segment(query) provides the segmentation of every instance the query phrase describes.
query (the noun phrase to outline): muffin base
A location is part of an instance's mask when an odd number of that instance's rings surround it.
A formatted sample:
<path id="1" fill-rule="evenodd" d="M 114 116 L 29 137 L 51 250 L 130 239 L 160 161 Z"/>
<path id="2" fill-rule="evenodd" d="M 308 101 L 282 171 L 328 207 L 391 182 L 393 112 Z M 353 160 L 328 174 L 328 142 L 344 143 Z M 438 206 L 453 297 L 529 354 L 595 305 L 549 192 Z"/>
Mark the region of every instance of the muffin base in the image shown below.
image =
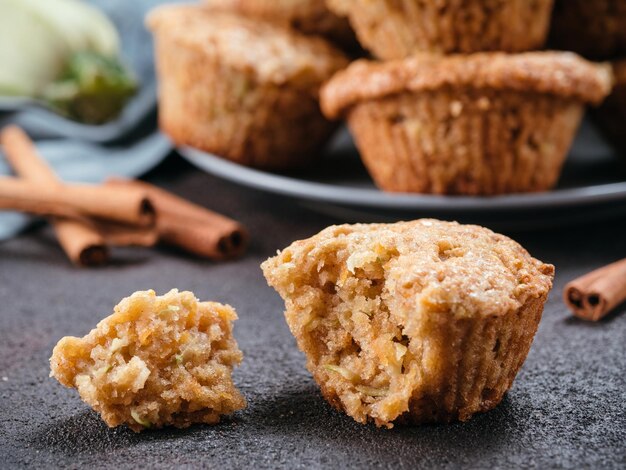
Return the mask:
<path id="1" fill-rule="evenodd" d="M 511 386 L 526 358 L 541 319 L 546 298 L 533 299 L 516 312 L 511 312 L 501 317 L 490 317 L 474 320 L 466 320 L 462 319 L 447 325 L 439 338 L 433 338 L 442 348 L 436 353 L 445 359 L 443 375 L 436 386 L 429 385 L 427 389 L 414 392 L 409 402 L 409 410 L 399 418 L 399 422 L 417 423 L 467 421 L 474 414 L 490 410 L 497 406 Z"/>
<path id="2" fill-rule="evenodd" d="M 490 195 L 548 190 L 556 184 L 564 161 L 582 117 L 584 107 L 578 101 L 563 99 L 550 95 L 510 91 L 440 89 L 414 94 L 408 93 L 358 104 L 348 113 L 348 123 L 364 162 L 375 182 L 381 189 L 396 192 L 413 192 L 441 194 Z"/>
<path id="3" fill-rule="evenodd" d="M 626 54 L 626 0 L 556 0 L 553 16 L 549 42 L 552 48 L 574 51 L 586 57 L 599 60 L 612 58 Z"/>
<path id="4" fill-rule="evenodd" d="M 406 388 L 385 399 L 385 405 L 373 410 L 360 410 L 364 415 L 356 414 L 354 404 L 346 406 L 342 395 L 351 385 L 341 378 L 335 377 L 329 380 L 328 373 L 310 361 L 307 366 L 320 387 L 323 396 L 334 408 L 350 415 L 359 422 L 367 422 L 369 412 L 378 426 L 392 427 L 392 423 L 402 425 L 468 421 L 474 414 L 488 411 L 496 407 L 510 388 L 526 358 L 541 319 L 546 298 L 542 297 L 529 302 L 520 309 L 501 317 L 449 320 L 437 324 L 437 318 L 427 319 L 422 327 L 432 333 L 426 338 L 432 349 L 423 355 L 422 360 L 415 372 L 409 371 L 407 375 L 413 374 Z M 398 415 L 398 410 L 407 410 Z"/>
<path id="5" fill-rule="evenodd" d="M 176 43 L 164 40 L 157 40 L 157 67 L 159 74 L 159 123 L 161 128 L 177 145 L 194 147 L 248 166 L 271 169 L 281 169 L 299 167 L 310 163 L 335 129 L 337 124 L 329 122 L 322 116 L 317 99 L 309 91 L 266 83 L 258 83 L 252 75 L 209 59 L 199 52 L 188 48 L 177 47 Z"/>
<path id="6" fill-rule="evenodd" d="M 491 51 L 519 52 L 542 48 L 547 36 L 553 0 L 471 0 L 467 2 L 417 2 L 413 0 L 328 0 L 329 7 L 336 12 L 348 16 L 361 44 L 379 58 L 387 60 L 407 57 L 416 52 L 424 51 L 441 53 Z"/>

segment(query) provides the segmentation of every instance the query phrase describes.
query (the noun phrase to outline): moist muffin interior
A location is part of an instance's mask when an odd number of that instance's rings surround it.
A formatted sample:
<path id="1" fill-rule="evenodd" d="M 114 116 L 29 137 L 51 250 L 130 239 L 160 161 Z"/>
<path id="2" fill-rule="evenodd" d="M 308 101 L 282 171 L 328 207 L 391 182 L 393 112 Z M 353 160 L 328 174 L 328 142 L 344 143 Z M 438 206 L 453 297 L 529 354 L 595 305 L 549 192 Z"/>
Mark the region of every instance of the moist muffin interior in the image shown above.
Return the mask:
<path id="1" fill-rule="evenodd" d="M 69 337 L 62 338 L 54 349 L 51 359 L 51 375 L 65 386 L 77 388 L 81 398 L 99 412 L 106 423 L 112 427 L 125 423 L 135 431 L 166 425 L 185 427 L 197 422 L 212 424 L 219 422 L 221 414 L 228 414 L 245 406 L 245 400 L 233 384 L 231 376 L 232 368 L 241 362 L 242 354 L 232 336 L 232 321 L 238 318 L 231 307 L 211 302 L 198 302 L 192 293 L 173 290 L 162 296 L 156 296 L 154 291 L 136 292 L 116 306 L 114 314 L 104 319 L 85 338 Z"/>
<path id="2" fill-rule="evenodd" d="M 454 328 L 466 328 L 477 317 L 499 317 L 515 311 L 530 299 L 544 298 L 551 285 L 552 267 L 531 258 L 525 250 L 507 238 L 476 227 L 426 220 L 416 222 L 369 226 L 365 225 L 330 227 L 312 239 L 298 242 L 264 263 L 262 267 L 270 285 L 276 288 L 286 302 L 286 319 L 300 347 L 307 356 L 307 365 L 331 403 L 362 423 L 372 419 L 379 425 L 391 427 L 393 422 L 412 407 L 426 406 L 434 414 L 421 421 L 449 420 L 427 404 L 430 394 L 436 394 L 445 370 L 447 363 L 442 356 L 447 345 L 440 344 L 441 333 L 451 316 L 456 319 Z M 494 361 L 506 361 L 507 349 L 495 338 L 491 338 L 492 344 L 485 345 Z M 466 244 L 460 241 L 460 237 L 468 237 Z"/>

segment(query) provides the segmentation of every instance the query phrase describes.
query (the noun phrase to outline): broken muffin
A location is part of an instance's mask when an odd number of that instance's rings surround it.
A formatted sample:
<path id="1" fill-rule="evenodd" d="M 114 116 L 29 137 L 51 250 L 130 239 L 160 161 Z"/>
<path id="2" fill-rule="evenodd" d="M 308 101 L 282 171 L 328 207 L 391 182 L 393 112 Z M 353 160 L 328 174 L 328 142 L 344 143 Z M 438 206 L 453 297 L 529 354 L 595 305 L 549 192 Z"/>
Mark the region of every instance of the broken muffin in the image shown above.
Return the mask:
<path id="1" fill-rule="evenodd" d="M 191 292 L 179 292 L 175 289 L 162 296 L 157 296 L 154 291 L 136 292 L 123 300 L 116 306 L 112 315 L 104 319 L 85 338 L 63 337 L 55 347 L 51 359 L 51 376 L 67 387 L 76 387 L 82 399 L 96 410 L 111 428 L 126 423 L 134 432 L 170 425 L 182 428 L 195 423 L 219 423 L 220 417 L 245 407 L 245 400 L 233 383 L 231 375 L 233 367 L 241 362 L 243 356 L 232 334 L 232 322 L 238 317 L 232 307 L 212 302 L 199 302 Z"/>
<path id="2" fill-rule="evenodd" d="M 512 240 L 482 227 L 432 220 L 419 220 L 392 224 L 331 226 L 312 238 L 296 242 L 261 265 L 268 282 L 285 300 L 287 322 L 307 360 L 307 366 L 328 402 L 361 423 L 373 421 L 379 426 L 392 427 L 395 422 L 410 423 L 464 421 L 476 413 L 494 408 L 510 387 L 528 352 L 540 320 L 544 304 L 552 285 L 554 267 L 532 258 L 526 250 Z"/>

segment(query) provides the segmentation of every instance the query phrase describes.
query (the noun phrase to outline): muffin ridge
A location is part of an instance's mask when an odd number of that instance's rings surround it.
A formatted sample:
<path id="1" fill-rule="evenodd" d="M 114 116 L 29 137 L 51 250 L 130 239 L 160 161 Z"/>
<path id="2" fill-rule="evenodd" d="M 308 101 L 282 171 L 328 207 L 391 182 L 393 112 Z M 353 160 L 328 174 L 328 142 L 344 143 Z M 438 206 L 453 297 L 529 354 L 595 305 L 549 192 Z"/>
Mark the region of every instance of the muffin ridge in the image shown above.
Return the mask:
<path id="1" fill-rule="evenodd" d="M 430 54 L 419 54 L 407 59 L 379 63 L 365 60 L 357 61 L 344 70 L 337 73 L 322 89 L 322 108 L 327 116 L 335 118 L 352 105 L 364 100 L 377 99 L 406 92 L 416 92 L 431 91 L 448 87 L 463 87 L 471 89 L 485 88 L 525 92 L 530 91 L 557 95 L 598 104 L 606 95 L 612 86 L 612 77 L 610 65 L 592 64 L 572 53 L 556 52 L 533 52 L 518 54 L 488 52 L 468 55 L 458 55 L 441 56 Z"/>

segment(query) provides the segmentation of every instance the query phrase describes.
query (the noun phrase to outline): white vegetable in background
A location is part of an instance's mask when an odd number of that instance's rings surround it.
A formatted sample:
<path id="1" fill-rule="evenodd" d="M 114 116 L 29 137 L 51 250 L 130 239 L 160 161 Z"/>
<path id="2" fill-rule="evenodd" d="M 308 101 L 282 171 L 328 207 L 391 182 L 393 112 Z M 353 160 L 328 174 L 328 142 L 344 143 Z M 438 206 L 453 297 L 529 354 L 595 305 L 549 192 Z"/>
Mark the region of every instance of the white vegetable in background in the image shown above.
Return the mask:
<path id="1" fill-rule="evenodd" d="M 0 0 L 0 93 L 11 95 L 33 95 L 43 86 L 55 77 L 57 69 L 68 52 L 62 37 L 46 22 L 38 15 L 25 6 L 32 2 L 24 2 L 22 7 L 22 0 Z"/>
<path id="2" fill-rule="evenodd" d="M 87 50 L 100 53 L 106 56 L 115 57 L 119 52 L 119 38 L 116 29 L 106 15 L 96 8 L 81 0 L 19 0 L 36 6 L 47 19 L 62 35 L 70 49 L 74 52 Z"/>
<path id="3" fill-rule="evenodd" d="M 79 0 L 0 0 L 0 94 L 34 96 L 38 95 L 44 87 L 56 78 L 74 53 L 84 51 L 91 51 L 109 57 L 116 57 L 119 52 L 119 39 L 116 29 L 105 15 L 94 7 Z"/>

